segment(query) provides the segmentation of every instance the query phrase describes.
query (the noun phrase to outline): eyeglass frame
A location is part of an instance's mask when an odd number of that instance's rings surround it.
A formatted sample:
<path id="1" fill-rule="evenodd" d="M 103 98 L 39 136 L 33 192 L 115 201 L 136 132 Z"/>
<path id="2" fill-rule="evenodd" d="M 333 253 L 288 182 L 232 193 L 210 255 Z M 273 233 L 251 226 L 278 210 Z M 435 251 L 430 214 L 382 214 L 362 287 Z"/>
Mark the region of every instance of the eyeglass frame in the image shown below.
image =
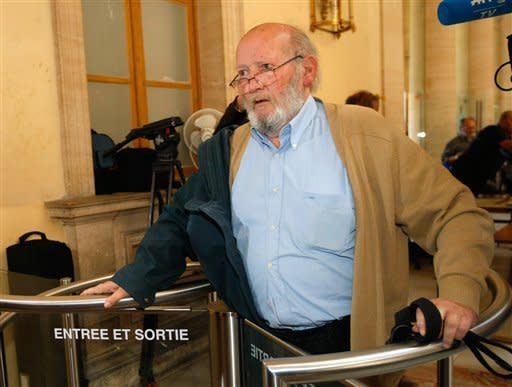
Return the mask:
<path id="1" fill-rule="evenodd" d="M 238 81 L 238 82 L 242 80 L 247 80 L 247 85 L 249 85 L 251 80 L 256 80 L 259 84 L 263 86 L 268 86 L 273 83 L 273 82 L 269 84 L 265 85 L 262 84 L 256 77 L 264 73 L 271 72 L 273 72 L 275 77 L 275 71 L 287 64 L 297 59 L 304 59 L 303 55 L 299 54 L 289 59 L 277 66 L 270 69 L 265 69 L 258 72 L 251 77 L 249 78 L 243 77 L 245 78 L 239 78 L 241 74 L 237 74 L 232 80 L 229 84 L 229 86 L 235 89 L 235 90 L 239 88 L 239 85 L 235 85 L 234 83 Z"/>

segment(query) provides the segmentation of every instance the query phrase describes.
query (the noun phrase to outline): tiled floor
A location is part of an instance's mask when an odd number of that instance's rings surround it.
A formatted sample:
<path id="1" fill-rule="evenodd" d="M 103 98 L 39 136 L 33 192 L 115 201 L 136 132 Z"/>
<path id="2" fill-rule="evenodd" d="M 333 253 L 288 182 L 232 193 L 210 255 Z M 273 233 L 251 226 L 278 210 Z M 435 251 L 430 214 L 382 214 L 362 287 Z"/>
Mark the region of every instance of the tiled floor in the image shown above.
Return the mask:
<path id="1" fill-rule="evenodd" d="M 500 379 L 487 372 L 474 358 L 468 349 L 456 355 L 454 360 L 453 387 L 469 387 L 492 386 L 497 387 L 512 386 L 511 382 Z M 170 375 L 164 380 L 160 380 L 158 385 L 163 387 L 167 386 L 188 387 L 206 387 L 210 385 L 209 370 L 209 357 L 205 354 L 189 366 L 179 370 Z M 420 271 L 411 267 L 411 289 L 410 300 L 416 299 L 421 296 L 431 297 L 435 295 L 435 281 L 431 261 L 422 258 Z M 436 378 L 436 364 L 432 363 L 407 370 L 405 377 L 401 383 L 401 387 L 433 387 L 437 385 Z M 510 248 L 502 247 L 496 249 L 496 257 L 493 264 L 493 268 L 505 277 L 512 279 L 512 245 Z M 495 335 L 512 338 L 512 319 L 509 319 L 501 329 Z M 508 359 L 512 364 L 512 356 L 508 355 Z"/>

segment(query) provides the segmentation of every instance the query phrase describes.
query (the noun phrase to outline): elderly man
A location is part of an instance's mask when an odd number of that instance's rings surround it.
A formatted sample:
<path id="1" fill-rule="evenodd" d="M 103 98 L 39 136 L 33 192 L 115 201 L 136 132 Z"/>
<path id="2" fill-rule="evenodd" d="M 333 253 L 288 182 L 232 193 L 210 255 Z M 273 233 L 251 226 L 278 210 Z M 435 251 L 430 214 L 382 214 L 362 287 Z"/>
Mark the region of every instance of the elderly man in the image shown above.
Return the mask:
<path id="1" fill-rule="evenodd" d="M 450 169 L 452 165 L 469 147 L 471 143 L 475 138 L 477 133 L 476 126 L 476 122 L 474 118 L 470 117 L 465 117 L 460 120 L 459 130 L 459 134 L 448 142 L 445 147 L 441 157 L 443 164 Z"/>
<path id="2" fill-rule="evenodd" d="M 435 256 L 434 261 L 440 296 L 433 300 L 444 320 L 443 342 L 447 348 L 476 323 L 479 301 L 492 253 L 492 223 L 484 211 L 477 208 L 470 192 L 401 132 L 389 127 L 381 115 L 370 109 L 349 105 L 341 106 L 324 103 L 311 97 L 318 80 L 318 62 L 316 49 L 304 33 L 293 27 L 281 24 L 262 24 L 250 30 L 240 41 L 236 55 L 237 73 L 231 83 L 241 97 L 251 122 L 234 131 L 222 130 L 200 148 L 200 170 L 176 193 L 174 202 L 148 231 L 138 250 L 134 263 L 123 268 L 109 281 L 88 290 L 83 294 L 113 293 L 105 302 L 107 308 L 130 293 L 143 307 L 152 301 L 155 292 L 171 285 L 185 269 L 185 256 L 198 258 L 204 271 L 223 300 L 234 310 L 288 341 L 313 354 L 383 346 L 393 324 L 393 314 L 408 303 L 408 235 Z M 424 316 L 418 311 L 417 331 L 425 333 Z"/>

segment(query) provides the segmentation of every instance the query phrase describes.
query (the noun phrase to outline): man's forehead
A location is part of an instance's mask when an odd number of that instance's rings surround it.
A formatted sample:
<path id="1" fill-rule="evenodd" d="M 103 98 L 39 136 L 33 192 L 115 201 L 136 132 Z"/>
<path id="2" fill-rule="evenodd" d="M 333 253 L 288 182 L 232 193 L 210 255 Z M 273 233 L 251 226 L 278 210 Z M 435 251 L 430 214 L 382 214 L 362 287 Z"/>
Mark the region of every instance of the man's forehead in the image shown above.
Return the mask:
<path id="1" fill-rule="evenodd" d="M 254 66 L 259 67 L 265 64 L 275 64 L 280 61 L 278 55 L 255 55 L 253 56 L 237 56 L 236 64 L 237 68 L 248 68 Z"/>
<path id="2" fill-rule="evenodd" d="M 238 67 L 248 66 L 274 62 L 279 60 L 289 51 L 289 37 L 283 34 L 268 36 L 252 34 L 251 36 L 245 36 L 240 42 L 237 49 L 236 59 L 236 63 Z"/>

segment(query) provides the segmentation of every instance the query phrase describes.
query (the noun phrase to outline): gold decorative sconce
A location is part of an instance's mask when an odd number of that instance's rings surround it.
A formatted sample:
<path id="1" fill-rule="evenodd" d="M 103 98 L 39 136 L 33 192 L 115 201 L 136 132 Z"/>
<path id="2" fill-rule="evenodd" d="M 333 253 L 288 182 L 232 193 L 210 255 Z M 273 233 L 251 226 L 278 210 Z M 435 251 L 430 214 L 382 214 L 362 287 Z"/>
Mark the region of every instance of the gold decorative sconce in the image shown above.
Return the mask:
<path id="1" fill-rule="evenodd" d="M 310 29 L 313 33 L 316 29 L 328 32 L 334 34 L 338 39 L 341 35 L 341 33 L 350 30 L 355 31 L 355 26 L 353 22 L 352 7 L 352 0 L 310 0 L 310 8 L 311 12 L 310 16 L 311 20 Z M 348 20 L 343 20 L 342 17 L 345 10 L 348 16 Z"/>

